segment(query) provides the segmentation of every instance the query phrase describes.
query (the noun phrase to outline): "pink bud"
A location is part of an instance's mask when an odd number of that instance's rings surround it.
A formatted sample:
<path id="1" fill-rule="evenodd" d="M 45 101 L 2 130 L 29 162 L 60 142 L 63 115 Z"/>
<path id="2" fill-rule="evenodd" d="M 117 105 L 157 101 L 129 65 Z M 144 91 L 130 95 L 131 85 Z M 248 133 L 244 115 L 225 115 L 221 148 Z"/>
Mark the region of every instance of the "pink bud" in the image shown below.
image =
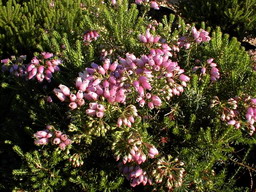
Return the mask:
<path id="1" fill-rule="evenodd" d="M 183 74 L 182 73 L 179 77 L 180 80 L 186 82 L 187 82 L 191 79 L 189 77 Z"/>
<path id="2" fill-rule="evenodd" d="M 61 131 L 56 131 L 55 132 L 54 131 L 55 137 L 59 137 L 63 134 L 62 133 Z"/>
<path id="3" fill-rule="evenodd" d="M 157 43 L 160 39 L 161 37 L 160 36 L 156 36 L 155 38 L 154 36 L 154 41 L 152 42 Z"/>
<path id="4" fill-rule="evenodd" d="M 103 63 L 103 67 L 105 70 L 106 71 L 109 69 L 110 65 L 110 60 L 109 59 L 105 59 Z"/>
<path id="5" fill-rule="evenodd" d="M 96 116 L 100 118 L 102 118 L 104 116 L 104 112 L 100 111 L 98 111 L 97 113 L 96 111 Z"/>
<path id="6" fill-rule="evenodd" d="M 143 87 L 141 86 L 139 86 L 138 90 L 137 90 L 140 96 L 143 97 L 144 97 L 144 92 L 145 94 Z"/>
<path id="7" fill-rule="evenodd" d="M 143 99 L 142 98 L 139 102 L 140 107 L 143 107 L 145 104 L 145 100 Z"/>
<path id="8" fill-rule="evenodd" d="M 53 144 L 57 144 L 56 145 L 60 144 L 61 141 L 60 138 L 54 138 L 53 143 Z"/>
<path id="9" fill-rule="evenodd" d="M 147 38 L 143 35 L 139 35 L 139 40 L 144 43 L 147 43 Z"/>
<path id="10" fill-rule="evenodd" d="M 78 105 L 79 106 L 83 106 L 85 104 L 85 100 L 83 99 L 77 99 L 76 102 Z"/>
<path id="11" fill-rule="evenodd" d="M 52 66 L 48 66 L 47 69 L 48 70 L 52 73 L 56 72 L 55 71 L 54 67 Z"/>
<path id="12" fill-rule="evenodd" d="M 38 68 L 38 73 L 43 73 L 44 71 L 44 66 L 40 65 Z"/>
<path id="13" fill-rule="evenodd" d="M 106 72 L 105 69 L 101 66 L 98 67 L 98 72 L 103 75 L 105 75 Z"/>
<path id="14" fill-rule="evenodd" d="M 153 102 L 148 102 L 148 105 L 149 109 L 153 109 L 154 107 L 154 106 Z"/>
<path id="15" fill-rule="evenodd" d="M 65 150 L 66 146 L 64 142 L 63 142 L 59 144 L 59 148 L 62 150 Z"/>
<path id="16" fill-rule="evenodd" d="M 43 59 L 48 59 L 52 57 L 53 57 L 53 53 L 45 52 L 41 53 L 41 55 L 45 58 Z"/>
<path id="17" fill-rule="evenodd" d="M 97 79 L 93 81 L 92 86 L 96 86 L 100 84 L 101 80 L 99 79 Z"/>
<path id="18" fill-rule="evenodd" d="M 70 94 L 70 96 L 69 97 L 71 102 L 77 101 L 76 100 L 77 98 L 75 94 Z"/>
<path id="19" fill-rule="evenodd" d="M 123 123 L 123 120 L 120 118 L 118 118 L 117 125 L 119 127 L 121 127 Z"/>
<path id="20" fill-rule="evenodd" d="M 96 112 L 95 110 L 91 109 L 87 109 L 86 112 L 86 114 L 91 116 L 95 116 Z"/>
<path id="21" fill-rule="evenodd" d="M 61 140 L 64 141 L 68 139 L 66 138 L 68 138 L 66 134 L 62 134 L 60 137 Z"/>
<path id="22" fill-rule="evenodd" d="M 77 99 L 83 99 L 83 92 L 80 90 L 79 89 L 76 95 Z"/>
<path id="23" fill-rule="evenodd" d="M 149 153 L 150 153 L 155 156 L 156 155 L 160 154 L 159 153 L 158 151 L 155 147 L 151 147 L 149 151 Z"/>
<path id="24" fill-rule="evenodd" d="M 76 82 L 76 87 L 79 88 L 81 86 L 82 82 L 82 78 L 81 77 L 77 77 Z"/>
<path id="25" fill-rule="evenodd" d="M 154 9 L 159 10 L 160 9 L 158 3 L 154 1 L 151 1 L 150 3 L 150 7 Z"/>
<path id="26" fill-rule="evenodd" d="M 214 59 L 213 58 L 209 58 L 208 60 L 207 58 L 207 63 L 210 64 L 212 63 Z"/>
<path id="27" fill-rule="evenodd" d="M 32 64 L 37 65 L 39 64 L 39 61 L 35 56 L 31 61 Z"/>
<path id="28" fill-rule="evenodd" d="M 91 98 L 92 99 L 95 101 L 98 99 L 98 94 L 94 92 L 89 92 L 88 94 Z"/>
<path id="29" fill-rule="evenodd" d="M 102 112 L 105 111 L 105 107 L 101 104 L 98 104 L 97 107 L 98 110 Z"/>
<path id="30" fill-rule="evenodd" d="M 154 95 L 153 94 L 152 98 L 151 98 L 154 105 L 159 107 L 160 105 L 161 107 L 162 102 L 160 98 L 158 96 Z"/>
<path id="31" fill-rule="evenodd" d="M 84 80 L 80 86 L 79 85 L 79 90 L 82 90 L 80 91 L 85 92 L 88 86 L 90 81 L 89 80 L 85 80 L 85 82 Z M 78 84 L 79 84 L 79 83 L 78 82 Z"/>
<path id="32" fill-rule="evenodd" d="M 118 65 L 118 62 L 115 62 L 111 64 L 109 68 L 110 71 L 115 71 Z"/>
<path id="33" fill-rule="evenodd" d="M 78 107 L 76 102 L 71 102 L 69 105 L 69 107 L 73 110 L 77 108 Z"/>
<path id="34" fill-rule="evenodd" d="M 48 132 L 46 131 L 37 131 L 34 135 L 34 137 L 38 138 L 42 138 L 47 136 Z"/>
<path id="35" fill-rule="evenodd" d="M 66 146 L 71 144 L 72 142 L 72 140 L 70 139 L 66 139 L 64 142 Z"/>
<path id="36" fill-rule="evenodd" d="M 29 64 L 27 68 L 28 73 L 29 72 L 34 68 L 35 68 L 35 65 L 33 64 Z"/>
<path id="37" fill-rule="evenodd" d="M 49 140 L 46 138 L 43 138 L 35 140 L 34 144 L 35 143 L 37 145 L 44 145 L 48 144 Z"/>
<path id="38" fill-rule="evenodd" d="M 203 67 L 201 69 L 201 74 L 204 75 L 205 75 L 206 71 L 206 69 L 207 68 Z"/>
<path id="39" fill-rule="evenodd" d="M 60 89 L 55 89 L 53 90 L 56 96 L 57 96 L 59 100 L 63 102 L 64 100 L 65 102 L 66 97 L 62 92 Z"/>
<path id="40" fill-rule="evenodd" d="M 71 95 L 70 94 L 70 90 L 67 86 L 60 84 L 59 87 L 64 95 L 67 96 Z"/>
<path id="41" fill-rule="evenodd" d="M 33 68 L 29 73 L 28 79 L 32 79 L 37 73 L 37 68 Z"/>
<path id="42" fill-rule="evenodd" d="M 236 123 L 236 121 L 234 120 L 230 120 L 228 123 L 228 125 L 235 125 Z"/>

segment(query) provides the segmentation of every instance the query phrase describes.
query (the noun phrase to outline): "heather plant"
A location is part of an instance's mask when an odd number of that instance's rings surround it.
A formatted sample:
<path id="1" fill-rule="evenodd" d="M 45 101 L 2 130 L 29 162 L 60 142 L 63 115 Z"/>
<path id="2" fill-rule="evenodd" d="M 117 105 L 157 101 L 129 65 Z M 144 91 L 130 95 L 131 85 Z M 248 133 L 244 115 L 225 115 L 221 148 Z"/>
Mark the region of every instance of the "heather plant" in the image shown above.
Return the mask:
<path id="1" fill-rule="evenodd" d="M 236 37 L 240 40 L 243 40 L 244 37 L 251 36 L 255 36 L 255 29 L 256 23 L 255 16 L 256 14 L 255 10 L 256 0 L 241 0 L 243 1 L 235 0 L 231 1 L 227 0 L 221 0 L 213 1 L 209 0 L 205 1 L 201 0 L 197 1 L 187 0 L 182 1 L 182 0 L 178 4 L 177 9 L 180 14 L 184 17 L 187 22 L 195 22 L 199 23 L 203 21 L 209 25 L 215 27 L 219 26 L 223 31 L 232 35 Z"/>
<path id="2" fill-rule="evenodd" d="M 15 56 L 1 57 L 1 106 L 3 112 L 0 136 L 4 159 L 14 157 L 21 159 L 9 168 L 0 183 L 1 190 L 26 191 L 208 191 L 248 191 L 254 188 L 252 180 L 255 173 L 254 159 L 255 131 L 255 72 L 249 56 L 236 39 L 222 33 L 220 28 L 213 30 L 206 28 L 203 23 L 200 29 L 193 24 L 187 24 L 179 17 L 172 15 L 164 17 L 162 21 L 154 21 L 147 15 L 150 5 L 145 1 L 131 3 L 125 0 L 101 2 L 88 0 L 83 2 L 77 1 L 54 1 L 50 6 L 60 12 L 68 13 L 67 5 L 80 4 L 75 8 L 84 15 L 74 23 L 83 27 L 73 28 L 71 35 L 65 28 L 53 27 L 51 31 L 42 31 L 37 44 L 33 47 L 36 51 L 27 56 L 23 54 Z M 142 15 L 137 8 L 136 3 L 146 6 Z M 242 184 L 239 175 L 246 176 L 249 182 Z M 8 181 L 7 187 L 2 181 Z M 9 152 L 11 147 L 15 154 Z"/>

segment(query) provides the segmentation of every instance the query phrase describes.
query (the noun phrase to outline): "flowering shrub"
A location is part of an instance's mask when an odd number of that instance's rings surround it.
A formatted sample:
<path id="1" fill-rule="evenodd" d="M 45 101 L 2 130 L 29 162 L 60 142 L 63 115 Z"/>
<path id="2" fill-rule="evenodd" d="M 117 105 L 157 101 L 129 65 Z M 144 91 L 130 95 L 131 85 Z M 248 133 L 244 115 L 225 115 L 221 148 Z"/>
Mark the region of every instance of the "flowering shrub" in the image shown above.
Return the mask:
<path id="1" fill-rule="evenodd" d="M 83 25 L 84 31 L 69 38 L 67 34 L 61 35 L 60 31 L 46 32 L 43 36 L 44 40 L 37 48 L 41 50 L 40 54 L 17 57 L 11 56 L 11 59 L 1 58 L 2 72 L 1 80 L 2 90 L 7 90 L 13 99 L 6 104 L 11 104 L 10 111 L 5 111 L 4 122 L 1 128 L 11 136 L 5 136 L 6 144 L 13 145 L 13 149 L 22 159 L 12 170 L 13 177 L 8 178 L 11 184 L 7 187 L 12 190 L 47 191 L 94 191 L 128 191 L 132 190 L 145 191 L 229 191 L 235 189 L 247 189 L 248 185 L 240 185 L 236 182 L 238 173 L 245 174 L 244 170 L 254 171 L 249 154 L 253 152 L 252 147 L 255 143 L 255 90 L 253 86 L 255 82 L 255 75 L 249 57 L 235 39 L 229 39 L 218 30 L 199 29 L 187 24 L 171 15 L 168 21 L 166 17 L 160 22 L 153 21 L 143 14 L 139 16 L 136 4 L 125 1 L 83 1 L 82 5 L 77 6 L 78 1 L 72 1 L 77 10 L 77 14 L 81 12 L 86 15 L 77 28 L 72 29 L 74 34 L 78 33 Z M 54 2 L 50 9 L 63 9 L 61 2 Z M 21 141 L 12 136 L 16 133 L 22 134 Z M 148 1 L 137 1 L 143 6 L 148 6 Z M 151 7 L 156 8 L 156 2 L 151 1 Z M 1 97 L 6 97 L 5 92 L 1 92 Z M 18 119 L 12 118 L 14 113 Z M 23 144 L 25 137 L 29 138 Z M 4 102 L 0 106 L 7 106 Z"/>

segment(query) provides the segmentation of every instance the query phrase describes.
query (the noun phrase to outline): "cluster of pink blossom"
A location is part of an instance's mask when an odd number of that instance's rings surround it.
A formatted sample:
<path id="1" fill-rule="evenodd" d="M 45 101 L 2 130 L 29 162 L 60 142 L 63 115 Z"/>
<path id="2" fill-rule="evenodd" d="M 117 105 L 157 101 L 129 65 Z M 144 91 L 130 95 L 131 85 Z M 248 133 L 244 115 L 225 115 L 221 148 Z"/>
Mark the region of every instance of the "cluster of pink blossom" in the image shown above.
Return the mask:
<path id="1" fill-rule="evenodd" d="M 251 135 L 255 133 L 256 129 L 255 130 L 256 114 L 256 98 L 252 98 L 249 96 L 242 96 L 240 97 L 230 98 L 226 104 L 222 105 L 221 120 L 225 122 L 229 125 L 233 126 L 237 129 L 242 128 L 240 127 L 245 127 L 249 130 L 249 134 Z M 218 98 L 213 101 L 216 104 L 220 105 L 220 100 L 219 102 Z"/>
<path id="2" fill-rule="evenodd" d="M 61 60 L 53 58 L 53 53 L 46 52 L 42 52 L 38 57 L 35 56 L 28 65 L 26 69 L 28 75 L 27 78 L 30 79 L 36 78 L 39 82 L 41 82 L 45 79 L 49 82 L 50 82 L 54 72 L 58 72 L 59 70 L 59 65 L 61 64 Z"/>
<path id="3" fill-rule="evenodd" d="M 159 36 L 154 36 L 150 33 L 150 29 L 149 28 L 146 30 L 146 34 L 144 35 L 140 34 L 139 36 L 139 40 L 144 43 L 158 43 L 161 37 Z"/>
<path id="4" fill-rule="evenodd" d="M 239 121 L 239 117 L 238 104 L 238 98 L 230 98 L 227 103 L 227 106 L 223 108 L 222 114 L 221 116 L 221 120 L 227 122 L 228 125 L 231 125 L 238 129 L 241 125 Z"/>
<path id="5" fill-rule="evenodd" d="M 149 178 L 145 171 L 140 167 L 147 159 L 148 158 L 152 158 L 150 159 L 156 158 L 159 154 L 159 153 L 155 146 L 151 144 L 142 141 L 142 139 L 139 134 L 140 133 L 133 133 L 133 135 L 128 138 L 127 142 L 123 143 L 123 139 L 122 141 L 115 144 L 114 145 L 117 151 L 116 152 L 116 159 L 117 161 L 121 160 L 118 165 L 120 172 L 123 173 L 130 182 L 131 186 L 134 187 L 141 184 L 146 185 L 148 182 L 148 184 L 152 184 L 152 182 Z M 125 151 L 124 153 L 123 149 L 125 148 L 130 152 Z M 116 146 L 120 146 L 117 149 Z M 122 156 L 121 158 L 122 154 L 124 154 L 123 157 Z"/>
<path id="6" fill-rule="evenodd" d="M 65 134 L 64 134 L 60 131 L 55 131 L 54 134 L 55 137 L 52 139 L 52 143 L 56 145 L 58 145 L 61 150 L 65 150 L 66 148 L 66 146 L 70 145 L 72 142 L 72 140 L 68 138 L 69 137 Z"/>
<path id="7" fill-rule="evenodd" d="M 85 104 L 84 100 L 91 101 L 97 101 L 102 97 L 110 103 L 124 103 L 126 98 L 125 94 L 126 90 L 124 87 L 124 78 L 122 74 L 124 70 L 122 66 L 116 61 L 111 64 L 110 59 L 105 59 L 102 67 L 94 63 L 91 64 L 91 68 L 86 68 L 84 72 L 79 73 L 79 77 L 77 77 L 75 85 L 78 90 L 76 94 L 72 94 L 67 86 L 61 85 L 58 87 L 61 89 L 54 89 L 55 95 L 62 101 L 66 101 L 70 102 L 69 107 L 72 109 L 74 109 Z M 95 115 L 103 116 L 103 111 L 98 111 L 98 114 L 95 110 Z M 87 112 L 92 115 L 94 112 L 90 111 L 95 109 L 90 108 Z"/>
<path id="8" fill-rule="evenodd" d="M 194 27 L 192 27 L 192 35 L 196 43 L 207 42 L 209 42 L 211 38 L 210 39 L 209 32 L 205 31 L 206 30 L 200 29 L 199 31 Z"/>
<path id="9" fill-rule="evenodd" d="M 34 135 L 35 139 L 36 139 L 34 143 L 37 145 L 46 145 L 50 142 L 55 145 L 58 145 L 61 150 L 65 150 L 66 146 L 70 145 L 72 142 L 68 137 L 65 133 L 64 135 L 61 131 L 52 131 L 52 126 L 49 126 L 48 124 L 47 129 L 41 131 L 37 131 Z"/>
<path id="10" fill-rule="evenodd" d="M 219 69 L 217 68 L 217 64 L 213 62 L 214 59 L 212 58 L 208 58 L 206 64 L 207 62 L 207 66 L 195 66 L 193 69 L 194 72 L 198 70 L 199 68 L 200 70 L 201 75 L 205 76 L 208 69 L 209 71 L 210 69 L 210 78 L 212 82 L 217 81 L 220 77 Z M 200 61 L 198 60 L 195 62 L 200 63 Z"/>
<path id="11" fill-rule="evenodd" d="M 101 104 L 99 104 L 95 102 L 91 103 L 93 102 L 89 103 L 89 109 L 86 110 L 86 114 L 90 115 L 91 116 L 95 116 L 99 118 L 102 118 L 104 115 L 105 107 Z"/>
<path id="12" fill-rule="evenodd" d="M 99 35 L 99 33 L 95 30 L 90 30 L 92 31 L 85 32 L 85 34 L 83 36 L 83 42 L 85 43 L 89 43 L 98 39 Z"/>
<path id="13" fill-rule="evenodd" d="M 1 60 L 1 63 L 3 63 L 2 70 L 3 72 L 8 71 L 12 74 L 18 77 L 24 77 L 29 80 L 35 78 L 40 82 L 41 82 L 45 79 L 49 82 L 50 82 L 52 77 L 52 73 L 59 71 L 59 65 L 62 62 L 58 59 L 54 59 L 52 53 L 44 52 L 42 52 L 38 57 L 34 57 L 29 64 L 23 64 L 23 62 L 26 58 L 26 56 L 22 55 L 16 60 L 15 58 L 9 59 L 5 59 Z M 15 63 L 12 62 L 15 61 Z"/>
<path id="14" fill-rule="evenodd" d="M 190 79 L 189 77 L 183 74 L 184 70 L 180 68 L 177 62 L 171 60 L 170 57 L 172 56 L 171 49 L 167 44 L 162 44 L 162 49 L 152 49 L 149 55 L 144 55 L 139 58 L 132 54 L 127 53 L 125 58 L 119 57 L 119 62 L 115 61 L 111 63 L 110 59 L 106 58 L 103 62 L 102 66 L 92 63 L 90 68 L 86 68 L 84 72 L 79 74 L 79 76 L 76 80 L 76 87 L 78 90 L 76 94 L 70 94 L 70 89 L 63 85 L 59 85 L 60 89 L 55 89 L 54 91 L 57 97 L 62 101 L 71 101 L 70 108 L 74 109 L 80 106 L 84 105 L 84 100 L 92 101 L 96 101 L 100 99 L 108 101 L 110 103 L 126 103 L 127 94 L 133 95 L 133 93 L 138 94 L 136 100 L 142 108 L 146 103 L 150 109 L 156 108 L 162 106 L 162 98 L 170 99 L 173 95 L 180 95 L 184 90 L 185 85 Z M 162 81 L 162 85 L 158 83 Z"/>
<path id="15" fill-rule="evenodd" d="M 34 134 L 34 136 L 36 140 L 33 142 L 37 145 L 44 145 L 48 144 L 50 140 L 49 139 L 53 136 L 51 132 L 49 130 L 45 129 L 46 130 L 38 131 Z"/>
<path id="16" fill-rule="evenodd" d="M 154 9 L 159 10 L 160 9 L 159 5 L 156 1 L 144 0 L 135 0 L 135 3 L 138 4 L 146 4 L 150 3 L 150 7 Z"/>
<path id="17" fill-rule="evenodd" d="M 152 181 L 147 174 L 140 166 L 124 165 L 120 162 L 118 165 L 119 171 L 128 179 L 126 180 L 130 180 L 130 184 L 132 187 L 136 187 L 138 185 L 143 184 L 144 186 L 148 184 L 151 185 L 152 185 Z"/>
<path id="18" fill-rule="evenodd" d="M 68 100 L 70 102 L 69 106 L 72 110 L 77 108 L 78 107 L 83 106 L 85 104 L 85 100 L 83 99 L 84 95 L 82 91 L 80 90 L 78 90 L 76 94 L 71 93 L 70 89 L 66 86 L 61 84 L 59 85 L 59 89 L 56 88 L 53 90 L 56 96 L 63 102 Z"/>
<path id="19" fill-rule="evenodd" d="M 129 153 L 125 155 L 122 159 L 122 163 L 124 164 L 133 162 L 134 163 L 139 164 L 139 165 L 145 162 L 147 158 L 147 156 L 152 159 L 156 157 L 159 153 L 155 146 L 152 145 L 147 143 L 141 142 L 143 141 L 139 138 L 130 138 L 128 141 L 129 149 Z M 118 155 L 116 159 L 118 160 L 121 158 Z"/>
<path id="20" fill-rule="evenodd" d="M 120 62 L 125 68 L 128 74 L 134 78 L 131 84 L 138 96 L 136 100 L 142 108 L 146 103 L 150 109 L 156 108 L 162 106 L 162 99 L 164 98 L 168 100 L 175 95 L 180 95 L 184 90 L 185 85 L 190 79 L 189 77 L 183 74 L 184 70 L 180 68 L 180 67 L 176 61 L 173 61 L 169 58 L 172 56 L 171 49 L 167 44 L 162 44 L 160 49 L 151 49 L 150 54 L 148 55 L 143 55 L 139 58 L 137 58 L 132 54 L 127 53 L 125 58 L 119 58 Z M 159 83 L 162 82 L 162 84 Z"/>

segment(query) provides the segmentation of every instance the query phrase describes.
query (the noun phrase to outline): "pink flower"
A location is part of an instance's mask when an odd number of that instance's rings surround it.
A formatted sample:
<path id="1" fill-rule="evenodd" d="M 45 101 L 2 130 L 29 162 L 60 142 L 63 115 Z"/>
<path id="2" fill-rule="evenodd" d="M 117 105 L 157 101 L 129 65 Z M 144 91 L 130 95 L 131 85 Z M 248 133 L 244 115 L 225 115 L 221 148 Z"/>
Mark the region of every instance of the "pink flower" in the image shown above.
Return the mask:
<path id="1" fill-rule="evenodd" d="M 60 89 L 56 89 L 56 88 L 53 90 L 55 94 L 58 98 L 59 100 L 63 102 L 64 100 L 65 102 L 66 97 L 62 92 Z"/>
<path id="2" fill-rule="evenodd" d="M 70 90 L 67 86 L 60 84 L 59 87 L 62 92 L 65 96 L 69 96 L 70 94 Z"/>
<path id="3" fill-rule="evenodd" d="M 71 102 L 69 105 L 69 107 L 73 110 L 77 108 L 78 107 L 76 102 Z"/>
<path id="4" fill-rule="evenodd" d="M 48 59 L 52 57 L 53 57 L 53 53 L 46 52 L 42 52 L 41 55 L 45 58 L 43 59 Z"/>
<path id="5" fill-rule="evenodd" d="M 59 145 L 57 144 L 60 144 L 61 141 L 60 138 L 54 138 L 53 142 L 52 140 L 53 144 Z"/>
<path id="6" fill-rule="evenodd" d="M 182 73 L 179 77 L 180 80 L 186 82 L 187 82 L 191 79 L 189 77 L 183 74 Z"/>
<path id="7" fill-rule="evenodd" d="M 94 116 L 96 113 L 96 111 L 92 109 L 87 109 L 86 112 L 87 115 Z"/>

